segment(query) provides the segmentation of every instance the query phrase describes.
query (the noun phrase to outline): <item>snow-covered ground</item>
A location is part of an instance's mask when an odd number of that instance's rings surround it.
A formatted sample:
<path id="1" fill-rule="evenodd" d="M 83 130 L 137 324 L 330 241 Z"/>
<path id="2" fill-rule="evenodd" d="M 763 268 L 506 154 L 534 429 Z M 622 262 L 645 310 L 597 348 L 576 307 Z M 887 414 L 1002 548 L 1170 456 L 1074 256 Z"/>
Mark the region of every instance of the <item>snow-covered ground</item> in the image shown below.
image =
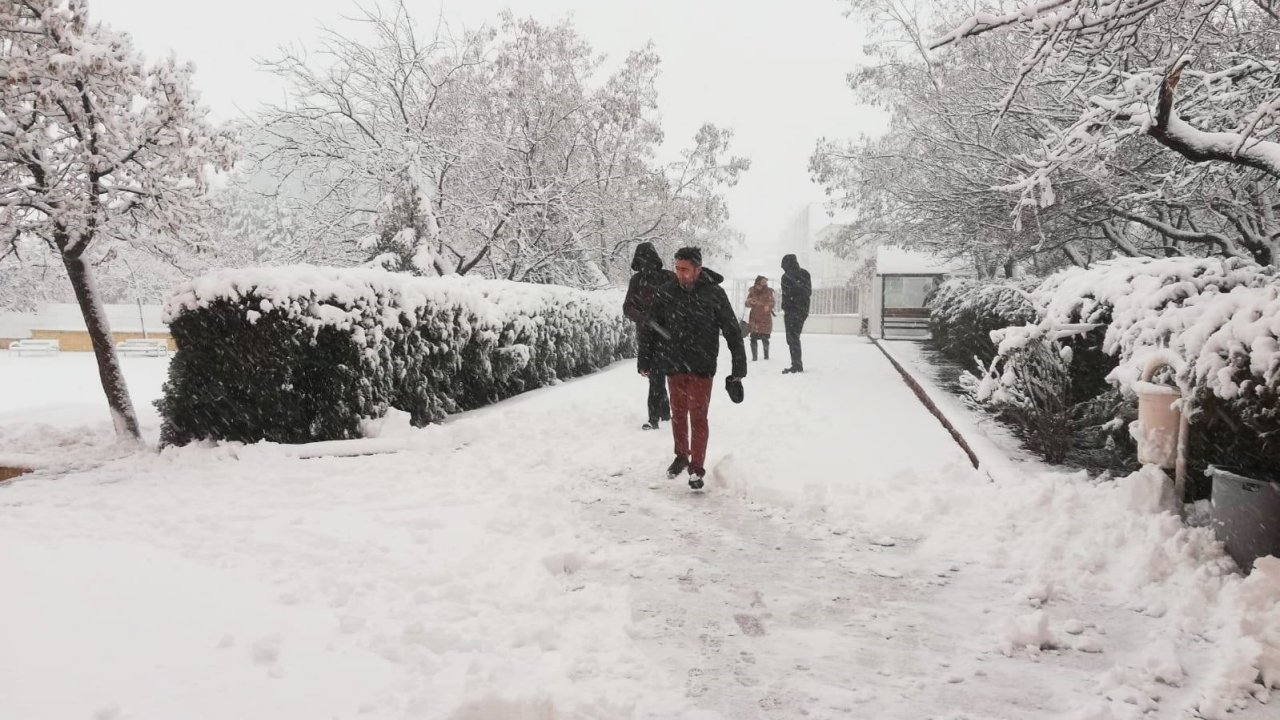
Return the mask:
<path id="1" fill-rule="evenodd" d="M 1206 717 L 1271 718 L 1278 712 L 1255 681 L 1261 666 L 1280 685 L 1280 566 L 1263 565 L 1242 581 L 1205 531 L 1185 529 L 1166 513 L 1146 475 L 1104 484 L 1024 463 L 1016 473 L 978 473 L 873 346 L 858 338 L 806 337 L 808 373 L 784 377 L 780 335 L 773 361 L 752 364 L 743 405 L 732 405 L 718 382 L 713 400 L 709 492 L 695 495 L 663 473 L 671 452 L 668 432 L 643 432 L 645 386 L 630 363 L 399 436 L 407 449 L 397 454 L 302 460 L 276 445 L 186 447 L 157 452 L 114 443 L 90 356 L 68 354 L 50 359 L 0 357 L 0 455 L 38 456 L 46 468 L 0 487 L 0 718 L 443 718 L 447 720 L 585 718 L 1176 718 L 1195 708 Z M 122 360 L 147 436 L 154 441 L 164 359 Z"/>

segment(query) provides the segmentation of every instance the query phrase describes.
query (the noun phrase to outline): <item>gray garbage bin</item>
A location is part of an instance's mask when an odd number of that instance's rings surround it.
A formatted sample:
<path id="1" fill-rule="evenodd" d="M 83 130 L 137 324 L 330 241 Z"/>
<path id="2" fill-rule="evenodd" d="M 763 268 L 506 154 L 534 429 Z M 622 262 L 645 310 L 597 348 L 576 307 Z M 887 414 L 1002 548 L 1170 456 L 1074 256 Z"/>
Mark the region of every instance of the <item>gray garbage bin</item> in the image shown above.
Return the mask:
<path id="1" fill-rule="evenodd" d="M 1224 543 L 1226 551 L 1246 573 L 1251 571 L 1255 558 L 1269 555 L 1280 557 L 1280 482 L 1249 478 L 1218 467 L 1210 466 L 1207 471 L 1212 480 L 1212 521 L 1217 535 Z"/>

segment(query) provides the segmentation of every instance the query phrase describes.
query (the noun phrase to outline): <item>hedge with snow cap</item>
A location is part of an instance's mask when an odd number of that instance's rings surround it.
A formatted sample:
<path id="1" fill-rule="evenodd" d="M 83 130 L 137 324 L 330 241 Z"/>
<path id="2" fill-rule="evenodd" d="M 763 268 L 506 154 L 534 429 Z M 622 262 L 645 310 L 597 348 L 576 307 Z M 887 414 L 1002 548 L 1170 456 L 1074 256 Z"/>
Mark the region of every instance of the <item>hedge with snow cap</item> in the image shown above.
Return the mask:
<path id="1" fill-rule="evenodd" d="M 976 362 L 984 366 L 996 356 L 996 347 L 990 336 L 990 332 L 1008 327 L 1033 323 L 1039 318 L 1028 294 L 1039 284 L 1036 280 L 981 281 L 967 278 L 955 278 L 942 283 L 929 298 L 931 336 L 937 349 L 952 360 L 970 368 Z"/>
<path id="2" fill-rule="evenodd" d="M 1028 366 L 1028 359 L 1047 367 L 1043 359 L 1057 357 L 1069 369 L 1071 389 L 1109 387 L 1109 393 L 1127 392 L 1153 354 L 1175 360 L 1176 373 L 1160 376 L 1161 383 L 1175 380 L 1191 393 L 1184 406 L 1192 417 L 1190 458 L 1194 472 L 1210 462 L 1262 477 L 1275 477 L 1280 464 L 1280 271 L 1237 258 L 1170 257 L 1157 259 L 1128 258 L 1099 263 L 1089 268 L 1070 268 L 1047 279 L 1031 295 L 1041 319 L 1034 323 L 993 333 L 999 354 L 975 389 L 978 400 L 996 407 L 1019 403 L 1028 385 L 1061 375 L 1057 367 L 1048 372 Z M 1193 488 L 1193 495 L 1203 495 L 1206 487 Z"/>
<path id="3" fill-rule="evenodd" d="M 409 413 L 417 427 L 440 420 L 449 413 L 478 407 L 562 379 L 588 374 L 635 353 L 634 327 L 621 313 L 621 296 L 554 286 L 465 278 L 418 278 L 379 270 L 299 267 L 222 270 L 178 286 L 164 311 L 177 348 L 158 408 L 163 419 L 161 444 L 180 445 L 203 439 L 294 443 L 359 437 L 361 419 L 382 417 L 391 406 Z"/>

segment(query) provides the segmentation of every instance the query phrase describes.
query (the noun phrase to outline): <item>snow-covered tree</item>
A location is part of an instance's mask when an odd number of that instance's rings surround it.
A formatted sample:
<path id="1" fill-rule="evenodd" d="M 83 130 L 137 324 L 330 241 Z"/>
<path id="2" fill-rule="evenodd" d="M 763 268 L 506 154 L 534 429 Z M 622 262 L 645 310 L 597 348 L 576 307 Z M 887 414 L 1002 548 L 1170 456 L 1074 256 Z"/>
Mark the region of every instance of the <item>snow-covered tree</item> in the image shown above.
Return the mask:
<path id="1" fill-rule="evenodd" d="M 424 38 L 403 6 L 365 11 L 362 24 L 368 38 L 333 30 L 319 55 L 329 63 L 324 69 L 300 53 L 289 53 L 269 66 L 294 88 L 289 103 L 269 110 L 252 173 L 279 180 L 273 194 L 300 222 L 293 229 L 304 242 L 325 242 L 357 250 L 358 258 L 399 256 L 402 267 L 432 274 L 454 273 L 592 287 L 624 278 L 635 241 L 646 239 L 666 245 L 693 237 L 713 238 L 728 218 L 722 194 L 749 165 L 730 153 L 731 131 L 705 125 L 675 163 L 664 165 L 655 159 L 663 138 L 658 123 L 655 81 L 660 62 L 651 46 L 633 52 L 602 78 L 603 61 L 567 21 L 550 25 L 504 13 L 496 27 L 454 36 L 443 25 Z"/>
<path id="2" fill-rule="evenodd" d="M 59 301 L 68 288 L 65 272 L 56 258 L 44 248 L 30 243 L 10 242 L 0 250 L 0 309 L 22 312 L 33 312 L 40 303 Z"/>
<path id="3" fill-rule="evenodd" d="M 866 62 L 848 77 L 851 86 L 860 101 L 883 108 L 889 115 L 889 131 L 877 138 L 820 141 L 810 162 L 811 175 L 843 206 L 854 211 L 854 219 L 833 242 L 833 249 L 855 255 L 862 245 L 884 243 L 927 250 L 972 264 L 981 275 L 1010 274 L 1019 264 L 1049 269 L 1066 262 L 1085 262 L 1093 242 L 1059 212 L 1038 212 L 1025 218 L 1016 217 L 1009 194 L 1001 189 L 1022 169 L 1021 155 L 1035 146 L 1040 97 L 1019 107 L 1007 123 L 996 125 L 994 107 L 1004 90 L 1004 71 L 1014 59 L 1007 46 L 987 40 L 944 58 L 934 58 L 924 45 L 924 34 L 957 3 L 914 3 L 895 0 L 858 0 L 850 6 L 871 29 Z"/>
<path id="4" fill-rule="evenodd" d="M 1188 163 L 1210 163 L 1221 177 L 1205 203 L 1205 211 L 1226 223 L 1227 233 L 1211 232 L 1203 241 L 1219 245 L 1226 254 L 1246 254 L 1263 263 L 1274 262 L 1280 241 L 1275 183 L 1280 176 L 1280 97 L 1276 93 L 1280 70 L 1275 51 L 1280 40 L 1280 6 L 1270 0 L 1039 0 L 1035 2 L 994 3 L 958 22 L 930 44 L 935 49 L 1002 28 L 1020 49 L 1021 60 L 1009 76 L 1004 100 L 998 107 L 1002 118 L 1026 93 L 1053 92 L 1061 99 L 1062 110 L 1046 126 L 1047 131 L 1026 172 L 1014 184 L 1025 202 L 1048 206 L 1056 201 L 1055 184 L 1072 170 L 1107 164 L 1125 145 L 1146 140 L 1158 143 Z M 1178 228 L 1156 221 L 1145 224 L 1166 237 L 1194 239 L 1205 234 L 1193 226 Z"/>
<path id="5" fill-rule="evenodd" d="M 207 167 L 229 167 L 232 155 L 230 138 L 209 125 L 190 85 L 191 68 L 169 60 L 147 65 L 127 37 L 90 20 L 85 3 L 49 0 L 16 0 L 0 4 L 0 125 L 0 233 L 10 251 L 31 240 L 43 243 L 62 265 L 84 317 L 118 435 L 137 437 L 137 420 L 115 353 L 91 261 L 91 250 L 108 244 L 134 242 L 141 236 L 152 238 L 177 237 L 187 224 L 196 222 Z"/>
<path id="6" fill-rule="evenodd" d="M 1107 256 L 1229 255 L 1271 263 L 1280 226 L 1276 224 L 1277 199 L 1274 178 L 1250 165 L 1224 162 L 1200 163 L 1145 136 L 1129 117 L 1115 116 L 1112 128 L 1077 123 L 1097 99 L 1081 92 L 1080 62 L 1049 63 L 1036 71 L 1025 32 L 981 33 L 942 52 L 930 48 L 931 39 L 973 17 L 974 3 L 949 0 L 926 3 L 909 0 L 847 0 L 851 10 L 872 29 L 866 66 L 849 76 L 861 99 L 882 106 L 891 113 L 890 132 L 875 140 L 821 142 L 811 164 L 815 178 L 846 206 L 859 210 L 859 218 L 836 243 L 843 248 L 866 242 L 893 242 L 972 260 L 982 273 L 984 268 L 1019 265 L 1044 273 L 1065 262 L 1083 266 Z M 1234 38 L 1219 22 L 1215 53 L 1222 54 L 1233 42 L 1247 49 L 1258 42 L 1256 38 Z M 1142 52 L 1164 53 L 1159 34 L 1148 28 L 1141 41 L 1153 45 Z M 1079 143 L 1075 155 L 1059 153 L 1062 142 Z M 1129 54 L 1116 61 L 1131 66 L 1140 59 Z M 1068 22 L 1058 28 L 1067 33 L 1075 26 Z M 1088 57 L 1105 65 L 1108 56 Z M 1085 52 L 1073 45 L 1062 52 Z"/>

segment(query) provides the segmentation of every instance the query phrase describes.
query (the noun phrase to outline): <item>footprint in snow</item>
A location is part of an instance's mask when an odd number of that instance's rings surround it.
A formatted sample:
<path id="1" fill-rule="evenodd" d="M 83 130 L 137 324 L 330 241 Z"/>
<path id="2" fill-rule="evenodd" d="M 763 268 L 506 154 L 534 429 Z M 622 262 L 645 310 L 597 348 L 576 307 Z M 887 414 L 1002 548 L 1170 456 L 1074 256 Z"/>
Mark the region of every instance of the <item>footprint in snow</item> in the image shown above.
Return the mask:
<path id="1" fill-rule="evenodd" d="M 696 668 L 692 668 L 688 671 L 686 685 L 686 697 L 695 698 L 702 696 L 708 691 L 708 687 L 702 676 L 702 670 Z"/>
<path id="2" fill-rule="evenodd" d="M 753 615 L 742 613 L 733 615 L 734 620 L 745 635 L 751 637 L 758 637 L 766 635 L 766 631 L 760 618 Z"/>

